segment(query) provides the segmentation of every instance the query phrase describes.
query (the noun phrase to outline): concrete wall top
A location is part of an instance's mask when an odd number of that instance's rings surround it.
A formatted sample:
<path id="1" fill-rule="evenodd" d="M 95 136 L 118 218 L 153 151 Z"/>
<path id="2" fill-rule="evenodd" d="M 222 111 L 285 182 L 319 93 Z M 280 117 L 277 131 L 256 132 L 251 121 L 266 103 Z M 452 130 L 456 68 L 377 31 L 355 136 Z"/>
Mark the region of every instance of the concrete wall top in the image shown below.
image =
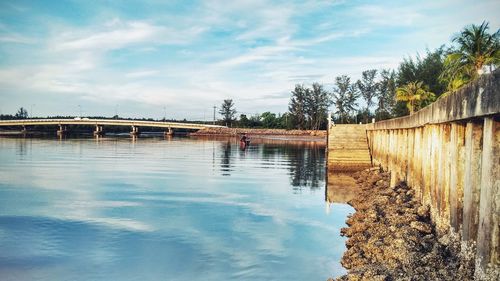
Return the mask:
<path id="1" fill-rule="evenodd" d="M 428 106 L 411 115 L 378 122 L 367 125 L 367 130 L 410 128 L 423 126 L 426 124 L 435 124 L 468 119 L 478 117 L 492 115 L 500 113 L 500 68 L 491 74 L 483 75 L 477 80 L 467 85 L 445 97 L 440 99 Z"/>

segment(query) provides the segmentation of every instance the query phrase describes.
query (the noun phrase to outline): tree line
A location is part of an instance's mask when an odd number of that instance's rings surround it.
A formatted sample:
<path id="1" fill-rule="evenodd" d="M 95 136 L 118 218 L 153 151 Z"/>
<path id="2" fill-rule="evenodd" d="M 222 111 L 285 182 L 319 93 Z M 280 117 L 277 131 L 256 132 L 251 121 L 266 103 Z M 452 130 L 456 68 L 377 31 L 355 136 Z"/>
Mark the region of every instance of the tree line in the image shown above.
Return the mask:
<path id="1" fill-rule="evenodd" d="M 244 127 L 257 127 L 294 129 L 322 129 L 326 128 L 328 109 L 333 106 L 333 121 L 340 123 L 370 122 L 373 118 L 381 120 L 412 114 L 443 96 L 447 95 L 479 77 L 482 73 L 494 71 L 500 65 L 500 29 L 493 33 L 489 33 L 489 26 L 486 21 L 481 24 L 467 26 L 453 37 L 450 46 L 443 45 L 435 50 L 428 50 L 422 55 L 417 54 L 416 58 L 409 57 L 404 59 L 396 69 L 370 69 L 362 72 L 361 79 L 354 81 L 348 75 L 341 75 L 334 78 L 332 91 L 327 91 L 320 83 L 314 83 L 309 87 L 299 83 L 292 90 L 287 114 L 278 115 L 268 112 L 248 118 L 243 113 L 237 121 L 233 100 L 225 100 L 220 111 L 226 124 Z"/>

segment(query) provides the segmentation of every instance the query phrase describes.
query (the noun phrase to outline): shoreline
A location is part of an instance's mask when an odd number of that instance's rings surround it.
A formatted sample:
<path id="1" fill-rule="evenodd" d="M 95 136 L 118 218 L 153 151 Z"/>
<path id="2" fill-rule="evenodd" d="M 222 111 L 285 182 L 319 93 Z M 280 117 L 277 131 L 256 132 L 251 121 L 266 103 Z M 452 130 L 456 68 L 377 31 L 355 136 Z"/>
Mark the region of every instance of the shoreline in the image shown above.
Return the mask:
<path id="1" fill-rule="evenodd" d="M 294 137 L 325 139 L 327 134 L 326 130 L 296 130 L 274 129 L 261 129 L 239 128 L 206 128 L 190 134 L 190 136 L 239 136 L 245 133 L 248 137 L 276 137 L 274 138 L 285 137 Z"/>
<path id="2" fill-rule="evenodd" d="M 348 237 L 346 244 L 347 249 L 344 253 L 341 263 L 349 272 L 345 275 L 331 280 L 474 280 L 474 255 L 472 249 L 467 250 L 461 249 L 460 239 L 452 234 L 438 231 L 431 220 L 428 207 L 419 203 L 414 191 L 403 182 L 398 183 L 395 187 L 390 187 L 390 174 L 382 171 L 377 168 L 371 168 L 354 174 L 357 183 L 358 195 L 347 203 L 357 211 L 345 221 L 348 227 L 341 229 L 341 235 Z"/>

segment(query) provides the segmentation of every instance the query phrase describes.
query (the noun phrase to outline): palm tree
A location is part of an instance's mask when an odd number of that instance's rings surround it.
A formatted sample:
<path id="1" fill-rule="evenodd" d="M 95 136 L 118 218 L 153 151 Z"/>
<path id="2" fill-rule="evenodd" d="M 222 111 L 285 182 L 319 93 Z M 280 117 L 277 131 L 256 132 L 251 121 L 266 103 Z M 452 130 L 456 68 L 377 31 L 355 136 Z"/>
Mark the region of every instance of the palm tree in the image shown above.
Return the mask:
<path id="1" fill-rule="evenodd" d="M 500 63 L 500 29 L 491 35 L 488 32 L 489 27 L 487 22 L 483 22 L 480 26 L 474 25 L 465 27 L 461 32 L 451 40 L 458 44 L 457 49 L 451 52 L 445 60 L 445 69 L 441 76 L 442 79 L 448 81 L 448 88 L 452 90 L 470 81 L 475 79 L 482 74 L 485 66 L 493 66 L 496 68 Z"/>
<path id="2" fill-rule="evenodd" d="M 415 82 L 411 82 L 403 86 L 396 89 L 396 101 L 407 101 L 407 107 L 412 115 L 416 109 L 418 110 L 421 106 L 435 99 L 435 95 L 427 90 L 423 85 L 424 84 L 420 81 Z"/>

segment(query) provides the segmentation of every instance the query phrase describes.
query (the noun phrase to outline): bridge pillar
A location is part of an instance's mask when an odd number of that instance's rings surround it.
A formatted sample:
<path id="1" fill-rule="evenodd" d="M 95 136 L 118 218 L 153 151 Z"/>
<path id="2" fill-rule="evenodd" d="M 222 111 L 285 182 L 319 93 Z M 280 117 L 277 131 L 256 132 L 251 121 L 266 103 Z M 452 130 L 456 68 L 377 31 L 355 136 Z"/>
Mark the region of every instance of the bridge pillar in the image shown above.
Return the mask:
<path id="1" fill-rule="evenodd" d="M 67 127 L 64 125 L 59 124 L 59 128 L 57 132 L 57 135 L 61 136 L 66 134 L 67 132 Z"/>
<path id="2" fill-rule="evenodd" d="M 163 133 L 168 136 L 173 136 L 174 134 L 174 130 L 170 127 Z"/>
<path id="3" fill-rule="evenodd" d="M 135 126 L 131 126 L 132 130 L 130 133 L 130 135 L 135 136 L 139 135 L 139 133 L 140 135 L 139 128 Z"/>
<path id="4" fill-rule="evenodd" d="M 96 126 L 96 127 L 93 133 L 95 137 L 96 136 L 99 136 L 104 135 L 103 126 L 97 125 Z"/>

